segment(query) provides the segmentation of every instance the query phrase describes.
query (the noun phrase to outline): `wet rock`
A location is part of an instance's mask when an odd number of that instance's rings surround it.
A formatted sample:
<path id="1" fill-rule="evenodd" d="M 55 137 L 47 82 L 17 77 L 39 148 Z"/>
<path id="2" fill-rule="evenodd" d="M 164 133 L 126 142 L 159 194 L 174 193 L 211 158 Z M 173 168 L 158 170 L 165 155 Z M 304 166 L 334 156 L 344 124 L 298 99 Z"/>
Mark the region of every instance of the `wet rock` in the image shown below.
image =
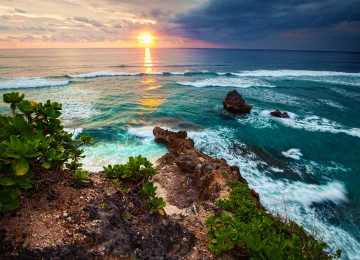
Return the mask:
<path id="1" fill-rule="evenodd" d="M 290 118 L 287 112 L 281 112 L 280 110 L 277 110 L 270 112 L 270 115 L 281 118 Z"/>
<path id="2" fill-rule="evenodd" d="M 223 101 L 223 105 L 226 110 L 233 113 L 250 113 L 251 110 L 253 106 L 251 104 L 247 104 L 240 94 L 235 90 L 233 90 L 228 93 L 226 97 Z"/>

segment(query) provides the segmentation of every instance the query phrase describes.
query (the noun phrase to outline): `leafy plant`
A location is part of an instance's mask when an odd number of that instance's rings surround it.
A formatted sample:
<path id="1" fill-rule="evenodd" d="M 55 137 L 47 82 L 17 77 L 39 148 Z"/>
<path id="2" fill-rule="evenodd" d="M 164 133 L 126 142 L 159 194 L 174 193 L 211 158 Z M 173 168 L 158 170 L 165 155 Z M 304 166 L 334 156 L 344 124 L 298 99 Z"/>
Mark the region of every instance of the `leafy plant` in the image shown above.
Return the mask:
<path id="1" fill-rule="evenodd" d="M 142 180 L 147 181 L 151 179 L 155 175 L 156 171 L 153 167 L 152 163 L 146 158 L 139 155 L 135 157 L 129 157 L 128 163 L 124 164 L 117 164 L 113 166 L 109 165 L 103 167 L 105 172 L 104 177 L 113 177 L 119 179 L 128 179 L 136 181 L 137 180 Z"/>
<path id="2" fill-rule="evenodd" d="M 11 112 L 11 116 L 0 115 L 0 211 L 5 212 L 17 208 L 20 204 L 17 199 L 20 195 L 22 189 L 26 190 L 32 188 L 34 182 L 34 172 L 40 167 L 47 169 L 68 167 L 70 169 L 75 170 L 82 165 L 78 160 L 83 157 L 83 151 L 79 149 L 82 145 L 92 144 L 92 137 L 86 134 L 82 135 L 79 139 L 72 139 L 73 135 L 66 132 L 59 119 L 61 114 L 62 104 L 48 100 L 46 103 L 37 103 L 30 100 L 24 100 L 25 94 L 21 95 L 17 92 L 3 94 L 3 102 L 10 104 Z"/>
<path id="3" fill-rule="evenodd" d="M 88 175 L 89 175 L 88 171 L 76 170 L 74 175 L 74 179 L 80 181 L 84 183 L 88 183 L 91 181 L 87 180 Z"/>
<path id="4" fill-rule="evenodd" d="M 266 213 L 265 211 L 258 209 L 252 199 L 250 191 L 247 185 L 239 182 L 227 181 L 232 189 L 228 199 L 220 199 L 216 204 L 232 213 L 233 217 L 223 212 L 221 218 L 210 217 L 206 220 L 205 224 L 211 228 L 207 235 L 210 240 L 209 249 L 216 254 L 220 254 L 228 251 L 237 245 L 241 247 L 254 259 L 320 259 L 341 258 L 341 250 L 337 250 L 335 254 L 328 254 L 323 251 L 329 246 L 324 242 L 316 240 L 313 236 L 307 234 L 303 228 L 292 221 L 287 223 L 283 222 L 281 218 Z"/>
<path id="5" fill-rule="evenodd" d="M 166 206 L 166 202 L 162 199 L 164 198 L 155 197 L 154 198 L 150 199 L 150 200 L 146 205 L 149 210 L 149 213 L 152 214 L 156 212 L 159 212 L 159 214 L 164 215 L 163 207 L 164 208 Z"/>
<path id="6" fill-rule="evenodd" d="M 156 196 L 156 191 L 157 187 L 150 181 L 152 177 L 156 174 L 156 169 L 152 167 L 152 163 L 147 159 L 140 155 L 135 157 L 129 157 L 128 163 L 124 164 L 108 165 L 107 167 L 103 167 L 105 172 L 103 177 L 108 178 L 113 178 L 113 182 L 115 186 L 120 188 L 124 181 L 129 181 L 134 183 L 133 187 L 137 190 L 140 186 L 139 192 L 150 214 L 157 212 L 162 215 L 164 215 L 163 209 L 166 205 L 166 203 L 163 199 Z M 125 187 L 121 190 L 126 193 L 130 192 L 130 187 Z"/>

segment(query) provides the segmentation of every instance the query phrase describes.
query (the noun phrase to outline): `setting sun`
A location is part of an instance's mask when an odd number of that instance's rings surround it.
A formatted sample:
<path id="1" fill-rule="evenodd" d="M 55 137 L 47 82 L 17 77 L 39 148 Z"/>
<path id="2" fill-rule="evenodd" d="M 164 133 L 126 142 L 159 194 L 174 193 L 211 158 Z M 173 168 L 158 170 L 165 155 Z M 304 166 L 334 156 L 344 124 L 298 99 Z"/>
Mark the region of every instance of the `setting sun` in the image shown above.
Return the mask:
<path id="1" fill-rule="evenodd" d="M 153 39 L 154 37 L 149 33 L 144 33 L 140 35 L 137 38 L 140 44 L 148 46 L 152 44 L 153 43 Z"/>

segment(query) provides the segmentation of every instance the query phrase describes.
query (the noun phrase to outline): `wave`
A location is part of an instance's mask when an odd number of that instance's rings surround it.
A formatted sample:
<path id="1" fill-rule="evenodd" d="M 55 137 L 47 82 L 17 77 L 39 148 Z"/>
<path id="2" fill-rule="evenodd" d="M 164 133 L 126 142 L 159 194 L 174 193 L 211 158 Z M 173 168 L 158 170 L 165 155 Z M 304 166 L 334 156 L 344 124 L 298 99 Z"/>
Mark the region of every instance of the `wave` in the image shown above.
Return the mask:
<path id="1" fill-rule="evenodd" d="M 290 118 L 287 119 L 273 118 L 273 120 L 276 120 L 287 126 L 299 129 L 304 129 L 308 131 L 321 132 L 339 133 L 343 133 L 347 134 L 351 136 L 358 137 L 360 138 L 360 128 L 352 128 L 346 127 L 336 122 L 329 120 L 325 118 L 321 118 L 315 115 L 302 117 L 288 111 Z M 266 111 L 269 112 L 271 111 Z"/>
<path id="2" fill-rule="evenodd" d="M 120 76 L 133 76 L 140 75 L 140 73 L 132 73 L 124 72 L 106 71 L 97 71 L 99 72 L 94 72 L 90 73 L 73 75 L 66 75 L 67 77 L 74 78 L 90 78 L 103 77 Z"/>
<path id="3" fill-rule="evenodd" d="M 109 142 L 99 142 L 92 146 L 84 148 L 84 153 L 86 157 L 81 161 L 84 165 L 84 169 L 92 171 L 102 171 L 104 166 L 111 164 L 117 164 L 126 163 L 129 156 L 136 156 L 140 154 L 148 159 L 153 163 L 164 154 L 168 151 L 165 147 L 154 142 L 154 138 L 152 132 L 153 127 L 145 127 L 143 128 L 130 128 L 124 133 L 119 133 L 116 135 L 116 139 Z"/>
<path id="4" fill-rule="evenodd" d="M 64 128 L 65 131 L 71 134 L 73 134 L 72 139 L 74 139 L 78 137 L 83 131 L 83 128 Z"/>
<path id="5" fill-rule="evenodd" d="M 296 160 L 300 160 L 300 158 L 303 154 L 301 153 L 300 149 L 292 148 L 287 151 L 283 151 L 282 154 L 286 157 L 291 158 Z"/>
<path id="6" fill-rule="evenodd" d="M 360 77 L 360 73 L 348 73 L 344 72 L 326 71 L 319 71 L 299 70 L 256 70 L 252 71 L 244 71 L 237 73 L 233 73 L 234 75 L 242 77 L 301 77 L 305 76 L 312 77 L 336 76 L 353 76 Z"/>
<path id="7" fill-rule="evenodd" d="M 59 81 L 57 81 L 51 80 L 47 78 L 43 77 L 20 77 L 18 78 L 12 78 L 0 79 L 0 89 L 9 89 L 30 88 L 51 87 L 63 86 L 66 86 L 71 82 L 67 80 Z"/>
<path id="8" fill-rule="evenodd" d="M 127 72 L 107 71 L 96 71 L 98 72 L 93 72 L 89 73 L 73 75 L 66 75 L 66 77 L 75 78 L 88 78 L 105 77 L 136 76 L 151 75 L 166 76 L 170 76 L 172 75 L 177 76 L 181 75 L 188 76 L 205 75 L 218 76 L 230 76 L 233 74 L 231 73 L 225 73 L 206 71 L 196 71 L 174 72 L 169 72 L 165 71 L 161 72 L 151 72 L 147 73 L 143 72 Z"/>
<path id="9" fill-rule="evenodd" d="M 205 132 L 190 132 L 189 136 L 194 139 L 197 148 L 209 155 L 218 158 L 224 158 L 231 165 L 237 165 L 240 169 L 242 175 L 248 182 L 251 188 L 255 189 L 260 195 L 262 204 L 274 214 L 279 214 L 297 222 L 298 224 L 303 225 L 308 232 L 317 231 L 330 246 L 332 250 L 340 248 L 343 250 L 343 256 L 351 259 L 360 253 L 360 244 L 345 230 L 341 227 L 333 225 L 326 220 L 324 216 L 331 214 L 330 210 L 325 210 L 316 214 L 314 212 L 314 204 L 325 204 L 330 202 L 341 207 L 344 202 L 348 202 L 347 191 L 343 183 L 335 180 L 330 179 L 321 184 L 315 184 L 298 181 L 293 181 L 280 178 L 274 179 L 270 177 L 273 172 L 283 173 L 283 169 L 280 169 L 259 159 L 259 157 L 248 149 L 246 153 L 238 154 L 233 150 L 234 142 L 234 130 L 226 128 L 219 128 L 216 130 L 208 130 Z M 338 168 L 322 166 L 317 168 L 317 174 L 321 175 L 325 172 L 329 171 L 336 172 Z M 246 145 L 237 141 L 236 145 L 240 146 L 247 150 Z M 292 164 L 290 163 L 290 169 L 292 169 Z"/>
<path id="10" fill-rule="evenodd" d="M 199 80 L 198 80 L 194 82 L 177 82 L 177 84 L 182 85 L 197 87 L 201 88 L 202 87 L 211 87 L 215 86 L 224 87 L 235 87 L 239 88 L 260 87 L 277 87 L 261 80 L 256 79 L 244 78 L 209 78 L 211 79 Z"/>

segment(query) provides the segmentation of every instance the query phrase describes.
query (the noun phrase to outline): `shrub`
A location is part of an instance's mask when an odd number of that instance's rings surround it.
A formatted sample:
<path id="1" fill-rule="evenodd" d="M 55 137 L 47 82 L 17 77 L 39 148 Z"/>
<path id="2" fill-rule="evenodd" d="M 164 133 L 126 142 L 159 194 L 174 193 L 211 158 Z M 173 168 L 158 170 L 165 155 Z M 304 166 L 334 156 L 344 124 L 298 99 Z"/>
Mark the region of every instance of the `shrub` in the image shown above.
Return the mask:
<path id="1" fill-rule="evenodd" d="M 299 226 L 294 222 L 284 223 L 281 218 L 268 214 L 264 211 L 257 208 L 255 203 L 251 199 L 251 194 L 247 185 L 236 181 L 228 181 L 232 189 L 228 199 L 220 199 L 216 204 L 222 208 L 232 213 L 233 217 L 223 212 L 221 218 L 209 217 L 206 221 L 206 225 L 212 228 L 207 235 L 210 239 L 209 249 L 216 254 L 220 254 L 228 251 L 236 246 L 243 248 L 254 259 L 320 259 L 341 258 L 341 250 L 336 251 L 333 255 L 323 252 L 328 246 L 325 242 L 316 240 L 313 236 L 309 235 L 304 231 L 303 227 Z"/>
<path id="2" fill-rule="evenodd" d="M 38 103 L 24 99 L 24 93 L 20 96 L 18 92 L 12 92 L 3 94 L 3 101 L 10 104 L 11 112 L 11 116 L 0 115 L 0 211 L 5 212 L 17 208 L 20 204 L 17 199 L 20 195 L 22 189 L 26 190 L 32 188 L 35 182 L 34 177 L 34 173 L 39 166 L 45 169 L 61 168 L 67 167 L 74 170 L 82 165 L 78 160 L 83 157 L 83 151 L 78 148 L 85 144 L 92 144 L 92 137 L 86 134 L 81 135 L 79 139 L 72 139 L 73 135 L 64 131 L 64 127 L 59 120 L 62 108 L 62 104 L 48 100 L 46 103 Z"/>
<path id="3" fill-rule="evenodd" d="M 145 202 L 145 204 L 150 214 L 157 212 L 162 215 L 164 215 L 163 209 L 166 205 L 166 203 L 163 199 L 156 196 L 156 191 L 157 187 L 150 181 L 152 177 L 156 174 L 156 169 L 152 167 L 152 163 L 146 158 L 145 158 L 140 155 L 136 157 L 129 157 L 128 163 L 124 164 L 108 165 L 108 167 L 103 167 L 105 172 L 103 176 L 105 178 L 113 178 L 113 182 L 115 186 L 120 187 L 123 181 L 129 181 L 134 183 L 133 187 L 134 191 L 139 190 L 141 197 Z M 129 193 L 129 188 L 127 187 L 122 190 Z"/>

